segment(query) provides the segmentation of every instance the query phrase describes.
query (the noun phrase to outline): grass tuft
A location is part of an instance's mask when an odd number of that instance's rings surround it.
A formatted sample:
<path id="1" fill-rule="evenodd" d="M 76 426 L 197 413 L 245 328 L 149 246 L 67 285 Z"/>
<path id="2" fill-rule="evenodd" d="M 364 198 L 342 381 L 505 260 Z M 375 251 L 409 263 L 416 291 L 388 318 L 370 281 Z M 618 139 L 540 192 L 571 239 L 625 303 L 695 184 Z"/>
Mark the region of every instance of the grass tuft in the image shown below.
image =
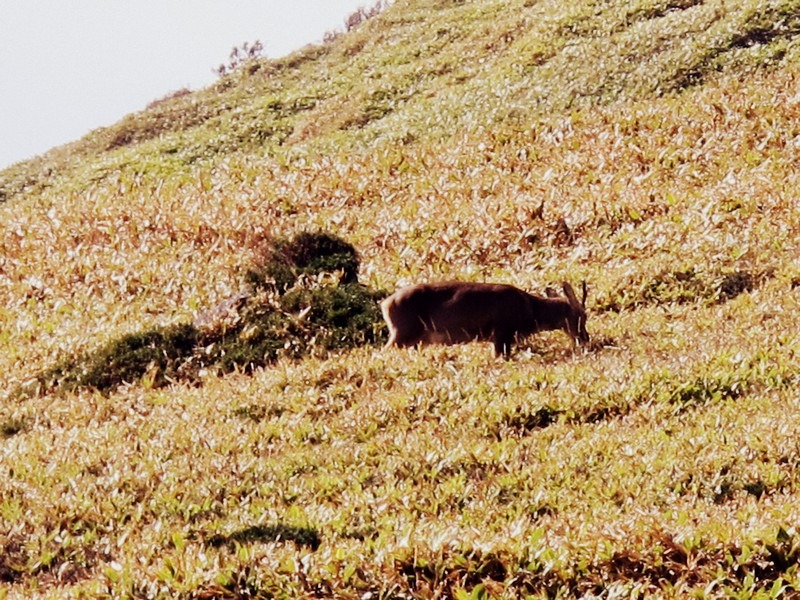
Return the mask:
<path id="1" fill-rule="evenodd" d="M 289 288 L 303 275 L 315 276 L 321 273 L 331 273 L 340 272 L 340 282 L 347 284 L 356 282 L 358 277 L 359 261 L 357 252 L 352 245 L 335 235 L 321 232 L 303 232 L 290 239 L 280 239 L 263 241 L 256 246 L 252 265 L 246 272 L 245 281 L 256 290 L 268 288 L 283 291 Z"/>
<path id="2" fill-rule="evenodd" d="M 29 420 L 25 418 L 13 417 L 0 423 L 0 437 L 4 438 L 8 438 L 28 430 L 30 426 Z"/>
<path id="3" fill-rule="evenodd" d="M 321 544 L 320 534 L 314 529 L 307 527 L 300 527 L 277 524 L 264 526 L 253 526 L 238 530 L 226 535 L 215 534 L 207 538 L 205 544 L 217 548 L 221 546 L 231 546 L 258 543 L 281 542 L 292 542 L 298 545 L 307 547 L 315 551 Z"/>

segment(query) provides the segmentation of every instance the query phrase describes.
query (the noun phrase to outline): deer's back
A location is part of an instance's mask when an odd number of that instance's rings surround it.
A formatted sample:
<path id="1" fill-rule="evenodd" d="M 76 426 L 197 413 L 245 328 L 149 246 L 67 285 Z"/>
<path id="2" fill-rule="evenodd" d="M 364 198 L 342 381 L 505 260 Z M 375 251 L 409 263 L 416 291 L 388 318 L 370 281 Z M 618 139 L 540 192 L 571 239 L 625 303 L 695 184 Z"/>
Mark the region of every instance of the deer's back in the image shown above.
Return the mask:
<path id="1" fill-rule="evenodd" d="M 454 341 L 467 341 L 477 338 L 489 338 L 499 329 L 523 330 L 530 317 L 530 295 L 510 285 L 499 284 L 456 282 L 440 282 L 414 285 L 397 291 L 384 301 L 384 311 L 397 329 L 413 329 L 422 326 L 431 342 Z"/>

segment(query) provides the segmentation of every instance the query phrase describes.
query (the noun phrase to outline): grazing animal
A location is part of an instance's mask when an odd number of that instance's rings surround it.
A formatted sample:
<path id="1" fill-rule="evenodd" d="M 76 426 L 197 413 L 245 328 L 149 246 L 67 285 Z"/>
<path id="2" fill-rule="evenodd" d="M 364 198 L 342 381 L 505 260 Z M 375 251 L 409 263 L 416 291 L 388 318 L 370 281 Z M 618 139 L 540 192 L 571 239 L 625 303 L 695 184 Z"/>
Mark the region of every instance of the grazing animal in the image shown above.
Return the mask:
<path id="1" fill-rule="evenodd" d="M 575 344 L 589 342 L 586 324 L 585 304 L 587 291 L 585 281 L 582 286 L 583 296 L 579 302 L 570 284 L 565 282 L 563 288 L 566 298 L 558 297 L 554 290 L 547 288 L 547 298 L 532 295 L 510 285 L 462 282 L 421 283 L 400 289 L 382 301 L 381 310 L 390 331 L 388 346 L 406 347 L 433 343 L 452 344 L 479 341 L 493 341 L 496 356 L 510 357 L 512 345 L 515 340 L 542 331 L 559 329 L 568 333 Z"/>

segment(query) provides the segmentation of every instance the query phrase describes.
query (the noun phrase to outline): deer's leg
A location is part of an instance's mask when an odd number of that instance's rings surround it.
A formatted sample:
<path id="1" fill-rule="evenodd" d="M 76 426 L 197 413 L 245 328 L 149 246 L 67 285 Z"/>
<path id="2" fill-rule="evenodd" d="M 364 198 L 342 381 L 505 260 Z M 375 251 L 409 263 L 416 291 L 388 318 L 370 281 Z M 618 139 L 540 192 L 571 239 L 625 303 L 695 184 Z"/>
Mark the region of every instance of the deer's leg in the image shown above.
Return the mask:
<path id="1" fill-rule="evenodd" d="M 389 329 L 390 332 L 388 340 L 386 344 L 385 343 L 385 348 L 392 347 L 390 346 L 396 345 L 396 341 L 397 333 L 396 329 L 390 326 Z"/>
<path id="2" fill-rule="evenodd" d="M 389 342 L 387 342 L 387 346 L 394 345 L 401 348 L 417 346 L 422 341 L 424 330 L 422 327 L 416 327 L 412 328 L 395 328 L 391 330 Z"/>
<path id="3" fill-rule="evenodd" d="M 502 356 L 506 359 L 510 358 L 514 336 L 505 334 L 500 332 L 495 332 L 494 339 L 494 344 L 495 356 Z"/>

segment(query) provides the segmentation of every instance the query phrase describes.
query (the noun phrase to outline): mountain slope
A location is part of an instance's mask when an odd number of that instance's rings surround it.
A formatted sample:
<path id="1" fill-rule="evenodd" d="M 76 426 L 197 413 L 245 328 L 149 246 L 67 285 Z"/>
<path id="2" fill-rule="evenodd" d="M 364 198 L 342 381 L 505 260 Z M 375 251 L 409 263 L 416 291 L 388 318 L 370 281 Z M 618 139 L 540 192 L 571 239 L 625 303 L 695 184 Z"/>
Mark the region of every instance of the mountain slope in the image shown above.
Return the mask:
<path id="1" fill-rule="evenodd" d="M 341 146 L 362 148 L 380 138 L 389 143 L 446 138 L 459 131 L 508 126 L 518 128 L 545 115 L 626 99 L 645 99 L 701 84 L 712 74 L 732 70 L 740 72 L 793 60 L 797 52 L 793 42 L 800 33 L 800 7 L 794 2 L 743 2 L 732 8 L 719 3 L 691 0 L 620 2 L 431 2 L 402 2 L 349 34 L 322 46 L 311 46 L 284 59 L 252 64 L 207 90 L 166 99 L 47 157 L 8 170 L 0 181 L 1 198 L 7 201 L 26 188 L 36 190 L 63 179 L 84 185 L 119 170 L 148 173 L 187 169 L 238 152 L 330 151 Z"/>
<path id="2" fill-rule="evenodd" d="M 207 90 L 165 99 L 109 128 L 0 174 L 2 233 L 0 257 L 0 457 L 0 586 L 16 596 L 247 597 L 300 596 L 489 597 L 610 595 L 742 597 L 797 590 L 800 403 L 796 327 L 800 281 L 800 176 L 800 69 L 798 3 L 610 0 L 594 2 L 397 0 L 385 13 L 331 43 L 244 67 Z M 360 281 L 374 289 L 443 278 L 503 281 L 537 292 L 562 281 L 589 281 L 589 348 L 576 351 L 558 334 L 534 337 L 509 361 L 494 361 L 487 345 L 399 350 L 372 345 L 297 358 L 291 351 L 259 368 L 161 385 L 155 362 L 142 377 L 112 390 L 36 388 L 42 371 L 138 332 L 183 324 L 244 288 L 266 242 L 303 230 L 327 229 L 355 244 L 361 256 Z M 297 305 L 285 325 L 302 329 L 305 313 Z M 338 279 L 330 274 L 297 285 L 326 287 Z"/>

